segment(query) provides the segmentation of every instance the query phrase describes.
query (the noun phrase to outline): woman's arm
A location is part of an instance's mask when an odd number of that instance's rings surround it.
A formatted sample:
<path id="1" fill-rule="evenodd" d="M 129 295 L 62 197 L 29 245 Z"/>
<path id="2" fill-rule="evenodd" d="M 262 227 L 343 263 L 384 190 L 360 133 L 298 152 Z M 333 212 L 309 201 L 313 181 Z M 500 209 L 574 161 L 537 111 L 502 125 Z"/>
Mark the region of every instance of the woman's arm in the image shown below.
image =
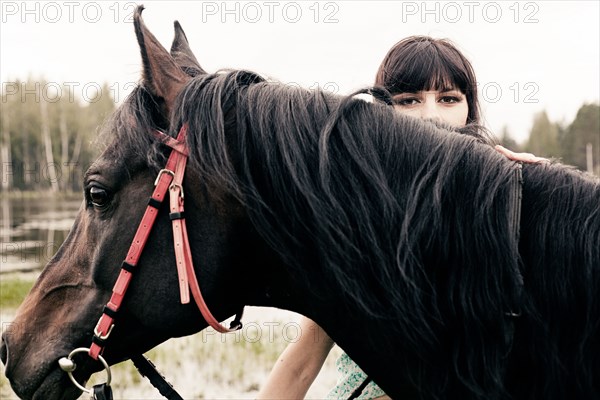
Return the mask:
<path id="1" fill-rule="evenodd" d="M 299 340 L 288 345 L 279 357 L 265 383 L 258 394 L 257 399 L 297 399 L 304 398 L 311 385 L 318 374 L 334 343 L 324 330 L 311 320 L 304 317 L 300 322 L 301 334 Z"/>

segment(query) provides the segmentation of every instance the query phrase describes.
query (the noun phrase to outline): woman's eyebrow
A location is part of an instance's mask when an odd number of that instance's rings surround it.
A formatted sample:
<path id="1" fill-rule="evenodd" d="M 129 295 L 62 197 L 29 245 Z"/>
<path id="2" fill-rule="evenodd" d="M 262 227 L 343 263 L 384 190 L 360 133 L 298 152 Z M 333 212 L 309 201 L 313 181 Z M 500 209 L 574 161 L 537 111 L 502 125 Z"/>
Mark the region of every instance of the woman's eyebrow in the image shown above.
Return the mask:
<path id="1" fill-rule="evenodd" d="M 401 92 L 393 94 L 392 95 L 393 98 L 407 95 L 409 96 L 413 96 L 418 94 L 418 92 L 410 92 L 406 91 L 408 92 Z"/>
<path id="2" fill-rule="evenodd" d="M 441 92 L 446 92 L 455 91 L 459 91 L 461 90 L 456 87 L 445 87 L 438 90 Z"/>

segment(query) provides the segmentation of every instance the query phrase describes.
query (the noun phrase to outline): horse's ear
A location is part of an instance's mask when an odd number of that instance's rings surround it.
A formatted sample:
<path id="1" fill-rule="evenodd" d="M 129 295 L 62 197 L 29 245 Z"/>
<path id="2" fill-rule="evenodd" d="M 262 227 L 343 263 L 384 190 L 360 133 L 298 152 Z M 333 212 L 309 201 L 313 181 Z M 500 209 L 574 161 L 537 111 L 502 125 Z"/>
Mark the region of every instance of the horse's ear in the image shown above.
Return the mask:
<path id="1" fill-rule="evenodd" d="M 186 35 L 178 21 L 174 21 L 174 25 L 175 35 L 170 52 L 175 61 L 188 75 L 195 76 L 201 74 L 207 74 L 200 65 L 190 48 Z"/>
<path id="2" fill-rule="evenodd" d="M 145 25 L 142 19 L 141 14 L 144 8 L 143 6 L 138 6 L 134 14 L 134 26 L 142 57 L 143 69 L 142 84 L 153 94 L 164 99 L 167 108 L 167 112 L 172 109 L 175 99 L 183 87 L 191 78 L 183 72 L 169 53 L 149 30 Z"/>

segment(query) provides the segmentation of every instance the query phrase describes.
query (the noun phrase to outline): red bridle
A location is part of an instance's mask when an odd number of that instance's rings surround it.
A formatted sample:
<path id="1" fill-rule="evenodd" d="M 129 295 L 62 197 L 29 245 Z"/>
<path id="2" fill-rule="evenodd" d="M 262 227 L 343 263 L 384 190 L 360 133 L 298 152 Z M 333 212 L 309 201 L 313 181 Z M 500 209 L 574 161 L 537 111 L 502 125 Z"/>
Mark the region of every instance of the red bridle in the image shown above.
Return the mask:
<path id="1" fill-rule="evenodd" d="M 121 268 L 120 273 L 114 286 L 111 298 L 104 308 L 103 312 L 94 330 L 93 342 L 89 350 L 89 356 L 96 360 L 103 351 L 106 341 L 110 335 L 114 326 L 114 320 L 120 308 L 138 262 L 156 219 L 159 209 L 169 189 L 170 209 L 169 217 L 172 221 L 175 253 L 179 283 L 181 303 L 186 305 L 190 300 L 190 291 L 202 315 L 208 324 L 221 333 L 231 332 L 242 328 L 241 320 L 243 309 L 238 313 L 228 328 L 219 323 L 209 310 L 203 298 L 194 269 L 184 216 L 184 196 L 182 184 L 189 152 L 185 140 L 188 124 L 184 124 L 181 128 L 176 139 L 156 130 L 155 135 L 172 150 L 164 169 L 160 171 L 155 181 L 155 188 Z"/>

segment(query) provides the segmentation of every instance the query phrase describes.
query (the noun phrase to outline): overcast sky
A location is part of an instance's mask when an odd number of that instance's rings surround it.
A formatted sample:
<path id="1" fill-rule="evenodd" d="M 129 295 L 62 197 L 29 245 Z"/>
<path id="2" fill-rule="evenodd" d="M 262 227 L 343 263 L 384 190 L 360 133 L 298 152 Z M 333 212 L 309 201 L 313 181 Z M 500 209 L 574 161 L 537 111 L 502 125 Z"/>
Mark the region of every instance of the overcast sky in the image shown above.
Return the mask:
<path id="1" fill-rule="evenodd" d="M 294 82 L 307 87 L 318 85 L 322 88 L 344 94 L 372 83 L 377 68 L 390 46 L 408 35 L 422 34 L 451 39 L 473 63 L 477 75 L 486 125 L 498 134 L 505 124 L 518 142 L 526 139 L 535 113 L 545 109 L 553 121 L 571 122 L 580 106 L 586 102 L 598 102 L 600 95 L 599 71 L 600 1 L 457 1 L 453 2 L 421 1 L 266 1 L 241 2 L 203 1 L 145 1 L 144 19 L 151 30 L 168 49 L 173 36 L 173 20 L 180 20 L 199 61 L 209 72 L 221 68 L 246 68 L 286 83 Z M 9 91 L 14 80 L 43 77 L 54 84 L 69 84 L 81 99 L 91 98 L 99 84 L 107 82 L 120 102 L 139 78 L 140 58 L 131 20 L 134 2 L 108 2 L 63 1 L 39 2 L 0 1 L 1 19 L 0 42 L 0 76 L 4 91 Z"/>

